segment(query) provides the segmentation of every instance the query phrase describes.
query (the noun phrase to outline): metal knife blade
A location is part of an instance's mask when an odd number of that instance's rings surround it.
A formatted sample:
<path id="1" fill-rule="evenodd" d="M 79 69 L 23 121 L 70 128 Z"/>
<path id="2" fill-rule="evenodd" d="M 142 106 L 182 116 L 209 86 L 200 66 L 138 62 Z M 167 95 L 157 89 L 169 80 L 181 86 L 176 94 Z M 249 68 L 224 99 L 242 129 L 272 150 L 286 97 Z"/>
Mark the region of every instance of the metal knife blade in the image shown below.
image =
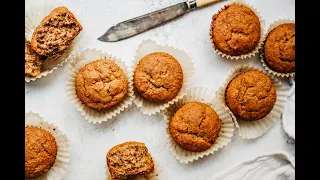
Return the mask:
<path id="1" fill-rule="evenodd" d="M 131 19 L 121 22 L 116 25 L 109 28 L 105 34 L 98 38 L 98 40 L 105 42 L 113 42 L 128 38 L 137 34 L 138 34 L 155 27 L 166 22 L 174 19 L 179 17 L 183 15 L 189 10 L 195 8 L 196 5 L 194 3 L 194 7 L 190 7 L 192 5 L 187 2 L 184 2 L 153 12 Z"/>

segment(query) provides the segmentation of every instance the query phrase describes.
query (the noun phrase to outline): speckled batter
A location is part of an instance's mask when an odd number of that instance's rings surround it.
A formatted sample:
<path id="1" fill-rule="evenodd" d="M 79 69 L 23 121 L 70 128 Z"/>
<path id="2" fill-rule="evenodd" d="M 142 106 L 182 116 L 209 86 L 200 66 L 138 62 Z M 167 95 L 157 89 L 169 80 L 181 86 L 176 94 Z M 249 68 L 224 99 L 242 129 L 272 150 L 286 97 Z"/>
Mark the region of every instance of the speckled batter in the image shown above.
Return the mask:
<path id="1" fill-rule="evenodd" d="M 150 154 L 149 153 L 147 148 L 144 143 L 136 142 L 126 142 L 116 146 L 109 150 L 106 156 L 107 164 L 112 179 L 125 179 L 128 177 L 136 175 L 145 175 L 154 172 L 154 163 Z"/>
<path id="2" fill-rule="evenodd" d="M 34 77 L 38 76 L 41 72 L 43 68 L 43 62 L 35 52 L 31 49 L 31 45 L 29 41 L 25 39 L 25 75 L 27 76 Z"/>

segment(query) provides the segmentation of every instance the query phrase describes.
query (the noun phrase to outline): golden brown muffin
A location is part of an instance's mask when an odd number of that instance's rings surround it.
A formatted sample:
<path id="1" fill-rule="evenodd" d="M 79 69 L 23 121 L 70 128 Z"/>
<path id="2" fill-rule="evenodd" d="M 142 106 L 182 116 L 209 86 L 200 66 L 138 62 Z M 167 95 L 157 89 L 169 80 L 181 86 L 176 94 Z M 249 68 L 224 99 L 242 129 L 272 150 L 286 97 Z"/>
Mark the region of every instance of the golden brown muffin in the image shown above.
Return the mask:
<path id="1" fill-rule="evenodd" d="M 265 61 L 268 67 L 275 71 L 282 73 L 290 73 L 295 71 L 295 24 L 293 23 L 289 23 L 287 24 L 283 24 L 278 26 L 271 31 L 270 32 L 267 37 L 264 46 L 264 51 Z"/>
<path id="2" fill-rule="evenodd" d="M 172 56 L 166 53 L 162 52 L 156 52 L 147 55 L 140 60 L 135 70 L 134 75 L 134 86 L 137 91 L 145 98 L 150 101 L 155 102 L 167 102 L 171 100 L 176 97 L 180 90 L 182 86 L 183 82 L 183 74 L 182 69 L 178 61 Z"/>
<path id="3" fill-rule="evenodd" d="M 107 109 L 113 107 L 122 101 L 125 97 L 127 93 L 128 89 L 128 82 L 125 74 L 121 68 L 111 60 L 100 59 L 89 63 L 82 67 L 77 76 L 75 82 L 75 86 L 76 94 L 80 101 L 90 108 L 98 110 L 102 110 Z"/>
<path id="4" fill-rule="evenodd" d="M 54 136 L 48 132 L 42 129 L 37 127 L 27 126 L 25 129 L 25 179 L 32 179 L 36 178 L 49 171 L 49 170 L 54 164 L 56 159 L 57 153 L 57 145 Z"/>
<path id="5" fill-rule="evenodd" d="M 106 156 L 107 165 L 112 179 L 117 180 L 125 179 L 137 175 L 146 175 L 154 172 L 154 163 L 150 154 L 149 153 L 147 148 L 144 143 L 138 142 L 126 142 L 115 146 L 109 150 Z"/>
<path id="6" fill-rule="evenodd" d="M 249 71 L 238 75 L 230 81 L 226 89 L 225 94 L 225 99 L 227 105 L 235 116 L 241 120 L 252 121 L 261 119 L 268 115 L 273 108 L 275 104 L 276 100 L 276 90 L 274 86 L 270 77 L 262 72 L 254 70 L 256 71 Z"/>
<path id="7" fill-rule="evenodd" d="M 31 48 L 30 42 L 29 41 L 25 39 L 25 75 L 32 77 L 34 77 L 38 76 L 41 72 L 43 68 L 43 62 L 39 57 Z"/>
<path id="8" fill-rule="evenodd" d="M 201 152 L 206 150 L 210 148 L 218 137 L 221 127 L 221 121 L 215 111 L 211 107 L 206 104 L 198 102 L 189 102 L 180 107 L 174 115 L 170 121 L 169 126 L 170 133 L 174 141 L 182 148 L 189 151 L 196 152 Z"/>
<path id="9" fill-rule="evenodd" d="M 223 9 L 220 13 L 213 15 L 211 25 L 211 39 L 214 44 L 214 48 L 228 55 L 232 56 L 236 56 L 243 55 L 249 53 L 255 49 L 260 39 L 261 28 L 259 19 L 255 13 L 249 8 L 245 6 L 241 5 L 230 5 Z"/>
<path id="10" fill-rule="evenodd" d="M 45 17 L 37 27 L 32 35 L 31 46 L 34 51 L 41 56 L 42 59 L 47 59 L 57 60 L 70 46 L 72 42 L 80 32 L 82 29 L 81 25 L 73 14 L 65 7 L 61 6 L 54 9 L 50 14 Z"/>

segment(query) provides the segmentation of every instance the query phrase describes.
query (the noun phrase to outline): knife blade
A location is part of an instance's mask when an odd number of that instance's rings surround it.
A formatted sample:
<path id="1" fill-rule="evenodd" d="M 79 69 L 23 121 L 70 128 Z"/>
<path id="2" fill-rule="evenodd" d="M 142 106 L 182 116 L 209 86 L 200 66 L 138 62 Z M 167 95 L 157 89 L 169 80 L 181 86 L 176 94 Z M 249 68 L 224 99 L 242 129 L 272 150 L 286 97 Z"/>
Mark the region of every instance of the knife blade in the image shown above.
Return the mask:
<path id="1" fill-rule="evenodd" d="M 175 5 L 170 6 L 166 8 L 162 9 L 131 19 L 121 22 L 110 28 L 100 37 L 97 39 L 104 42 L 113 42 L 122 40 L 133 36 L 141 33 L 172 20 L 182 16 L 189 11 L 196 9 L 196 8 L 208 5 L 214 2 L 221 1 L 219 0 L 187 0 L 189 1 L 179 3 Z"/>

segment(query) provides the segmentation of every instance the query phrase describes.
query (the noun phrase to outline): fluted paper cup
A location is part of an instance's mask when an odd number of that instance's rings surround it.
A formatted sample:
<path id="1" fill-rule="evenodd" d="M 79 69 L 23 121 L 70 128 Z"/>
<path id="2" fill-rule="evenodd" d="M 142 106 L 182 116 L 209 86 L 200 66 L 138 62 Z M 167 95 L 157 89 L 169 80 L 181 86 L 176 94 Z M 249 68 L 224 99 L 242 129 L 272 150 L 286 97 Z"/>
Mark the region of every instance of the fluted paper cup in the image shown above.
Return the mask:
<path id="1" fill-rule="evenodd" d="M 71 104 L 83 115 L 85 119 L 94 124 L 99 123 L 105 122 L 115 116 L 119 114 L 131 105 L 134 98 L 133 85 L 132 76 L 132 72 L 128 68 L 123 60 L 109 54 L 96 49 L 85 49 L 85 50 L 71 56 L 71 60 L 69 70 L 67 82 L 67 95 Z M 88 107 L 79 100 L 76 94 L 75 87 L 75 80 L 78 74 L 82 67 L 89 63 L 98 59 L 102 59 L 111 60 L 115 63 L 122 69 L 126 76 L 128 83 L 128 90 L 126 95 L 124 99 L 118 104 L 112 107 L 107 110 L 99 111 Z"/>
<path id="2" fill-rule="evenodd" d="M 195 87 L 188 90 L 187 94 L 183 96 L 183 97 L 173 104 L 166 108 L 163 114 L 167 124 L 166 133 L 169 148 L 174 157 L 181 163 L 188 163 L 208 155 L 213 154 L 221 148 L 227 145 L 232 140 L 233 132 L 235 128 L 231 117 L 228 111 L 221 105 L 219 101 L 216 100 L 214 91 L 210 89 L 202 87 Z M 188 102 L 200 102 L 205 103 L 211 107 L 215 111 L 222 122 L 221 129 L 219 133 L 219 137 L 215 141 L 213 145 L 208 149 L 202 152 L 194 152 L 188 151 L 182 148 L 178 145 L 175 142 L 172 138 L 170 133 L 169 126 L 170 121 L 178 109 Z"/>
<path id="3" fill-rule="evenodd" d="M 281 115 L 284 111 L 285 106 L 287 101 L 287 91 L 281 82 L 276 78 L 272 76 L 270 77 L 274 86 L 276 90 L 277 95 L 275 104 L 273 108 L 268 115 L 261 119 L 254 121 L 246 121 L 236 118 L 226 104 L 225 99 L 225 90 L 231 80 L 238 75 L 242 73 L 254 70 L 258 70 L 266 74 L 262 69 L 256 67 L 251 65 L 246 64 L 244 65 L 239 65 L 229 73 L 224 84 L 220 87 L 216 93 L 218 99 L 224 107 L 231 115 L 234 121 L 236 126 L 239 130 L 239 136 L 245 139 L 252 139 L 257 138 L 261 136 L 267 132 L 273 125 L 276 121 L 281 119 Z"/>
<path id="4" fill-rule="evenodd" d="M 134 72 L 141 59 L 145 56 L 151 53 L 158 52 L 164 52 L 169 54 L 175 58 L 179 63 L 182 69 L 183 73 L 183 84 L 177 96 L 173 99 L 168 102 L 164 103 L 158 103 L 149 101 L 143 97 L 140 93 L 135 90 L 135 97 L 134 102 L 141 110 L 143 114 L 150 115 L 158 113 L 163 110 L 171 104 L 175 102 L 185 94 L 187 90 L 190 86 L 190 80 L 194 72 L 194 65 L 188 54 L 184 51 L 167 45 L 159 45 L 155 42 L 151 40 L 144 40 L 139 46 L 136 52 L 135 58 L 133 62 L 132 71 Z"/>
<path id="5" fill-rule="evenodd" d="M 55 162 L 48 172 L 37 178 L 35 179 L 38 180 L 61 180 L 66 172 L 68 167 L 68 163 L 70 159 L 70 146 L 68 138 L 63 133 L 58 127 L 53 124 L 46 121 L 36 113 L 32 112 L 29 112 L 25 114 L 25 127 L 30 126 L 37 127 L 43 129 L 47 131 L 54 136 L 55 140 L 57 144 L 57 154 Z"/>
<path id="6" fill-rule="evenodd" d="M 264 50 L 264 45 L 261 46 L 263 47 L 259 50 L 260 54 L 260 60 L 265 70 L 270 74 L 280 77 L 293 77 L 295 74 L 295 72 L 289 73 L 283 73 L 277 72 L 269 68 L 265 61 Z M 275 28 L 282 24 L 290 23 L 294 23 L 296 22 L 292 19 L 279 19 L 270 24 L 270 25 L 265 35 L 264 40 L 264 44 L 267 37 L 270 32 L 271 31 Z"/>
<path id="7" fill-rule="evenodd" d="M 36 28 L 40 23 L 45 16 L 49 15 L 52 11 L 55 8 L 63 5 L 54 0 L 29 0 L 25 2 L 25 35 L 26 39 L 30 41 L 33 33 Z M 60 58 L 56 60 L 46 60 L 45 59 L 43 68 L 41 72 L 38 76 L 34 77 L 25 76 L 25 81 L 27 82 L 34 81 L 38 79 L 46 76 L 65 64 L 66 64 L 69 59 L 69 56 L 73 53 L 78 49 L 79 42 L 82 36 L 82 33 L 80 32 L 77 37 L 73 40 L 70 46 L 66 52 L 64 52 Z M 72 8 L 67 7 L 76 17 L 79 22 L 81 23 L 81 17 L 79 20 L 80 15 L 75 13 L 76 12 L 72 10 Z"/>
<path id="8" fill-rule="evenodd" d="M 216 54 L 229 59 L 234 60 L 249 58 L 255 56 L 259 51 L 263 43 L 264 39 L 264 35 L 265 23 L 261 15 L 258 11 L 258 10 L 248 3 L 242 0 L 234 0 L 229 3 L 228 3 L 221 8 L 217 14 L 218 14 L 222 11 L 227 7 L 231 5 L 241 5 L 245 6 L 249 8 L 256 14 L 259 19 L 260 25 L 260 38 L 258 43 L 256 47 L 250 52 L 249 53 L 237 56 L 233 56 L 226 54 L 222 52 L 217 48 L 215 48 L 214 42 L 212 38 L 213 34 L 212 29 L 212 23 L 211 21 L 210 28 L 210 34 L 209 32 L 210 37 L 213 47 L 213 49 L 215 53 Z"/>

